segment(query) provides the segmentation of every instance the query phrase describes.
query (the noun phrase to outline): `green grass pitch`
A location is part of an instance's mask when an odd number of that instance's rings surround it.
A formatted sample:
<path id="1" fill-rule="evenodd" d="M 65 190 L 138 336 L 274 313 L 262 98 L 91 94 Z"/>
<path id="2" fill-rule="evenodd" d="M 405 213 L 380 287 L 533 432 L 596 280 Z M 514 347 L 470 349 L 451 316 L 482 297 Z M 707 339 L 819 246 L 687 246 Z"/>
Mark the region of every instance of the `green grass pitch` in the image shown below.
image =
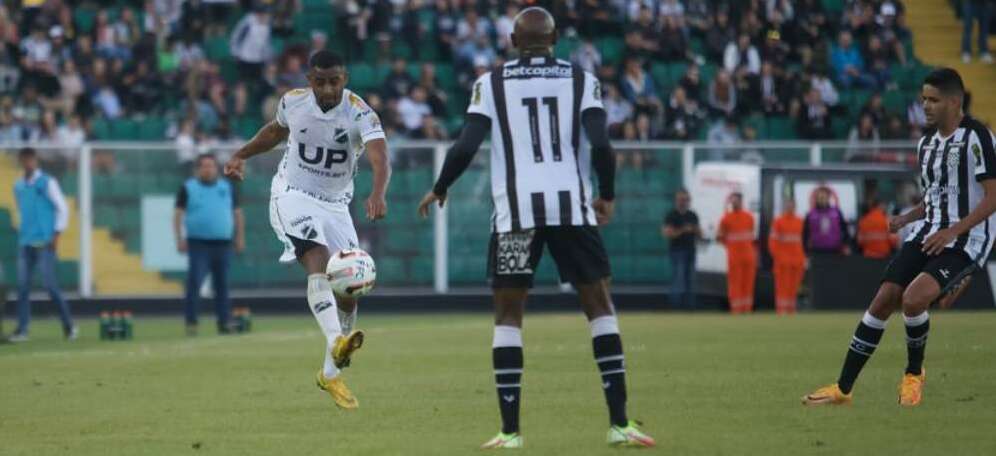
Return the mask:
<path id="1" fill-rule="evenodd" d="M 313 378 L 322 357 L 322 338 L 311 317 L 256 317 L 256 331 L 249 335 L 184 337 L 180 319 L 138 319 L 132 342 L 98 342 L 95 320 L 83 321 L 83 338 L 73 345 L 62 341 L 55 321 L 37 321 L 29 344 L 0 346 L 0 455 L 183 455 L 187 454 L 378 455 L 470 455 L 500 428 L 490 360 L 491 321 L 488 314 L 360 315 L 359 325 L 368 331 L 367 343 L 346 372 L 347 382 L 360 399 L 360 409 L 352 413 L 336 410 L 328 397 L 315 388 Z M 834 380 L 860 312 L 791 317 L 625 313 L 620 319 L 627 356 L 630 412 L 660 444 L 651 454 L 692 455 L 996 454 L 996 313 L 935 313 L 927 353 L 927 385 L 922 407 L 910 410 L 897 407 L 897 384 L 906 359 L 901 318 L 893 318 L 881 345 L 858 382 L 853 407 L 806 409 L 798 401 L 805 392 Z M 527 448 L 521 454 L 546 455 L 616 454 L 604 445 L 607 417 L 584 318 L 579 314 L 527 314 L 522 426 Z"/>

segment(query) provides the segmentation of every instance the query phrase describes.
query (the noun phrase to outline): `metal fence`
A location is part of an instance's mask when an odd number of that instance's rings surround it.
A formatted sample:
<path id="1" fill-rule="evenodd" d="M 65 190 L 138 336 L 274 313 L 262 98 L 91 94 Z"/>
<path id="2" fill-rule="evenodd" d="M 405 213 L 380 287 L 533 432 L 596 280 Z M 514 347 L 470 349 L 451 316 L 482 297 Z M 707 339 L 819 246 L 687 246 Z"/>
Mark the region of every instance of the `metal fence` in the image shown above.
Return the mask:
<path id="1" fill-rule="evenodd" d="M 92 143 L 74 147 L 46 144 L 0 144 L 0 174 L 4 195 L 0 195 L 0 257 L 9 281 L 13 281 L 16 253 L 15 210 L 10 189 L 18 175 L 15 152 L 26 145 L 38 149 L 44 168 L 59 180 L 72 206 L 70 235 L 77 239 L 60 246 L 60 278 L 76 286 L 81 296 L 171 294 L 180 289 L 186 261 L 175 249 L 171 223 L 174 195 L 191 172 L 190 159 L 198 152 L 214 152 L 224 160 L 236 146 L 223 144 L 196 150 L 180 150 L 172 143 Z M 393 177 L 388 195 L 389 215 L 384 221 L 367 222 L 360 203 L 369 195 L 372 179 L 366 159 L 361 157 L 352 212 L 361 244 L 378 262 L 380 286 L 430 287 L 441 293 L 455 287 L 484 285 L 491 204 L 488 151 L 486 145 L 451 191 L 445 209 L 436 211 L 430 221 L 416 217 L 416 203 L 431 186 L 442 164 L 449 143 L 400 141 L 390 143 Z M 660 234 L 661 222 L 676 189 L 689 186 L 698 162 L 793 163 L 819 166 L 826 163 L 914 163 L 913 144 L 906 142 L 849 143 L 763 142 L 724 144 L 652 142 L 617 144 L 617 217 L 601 230 L 613 262 L 615 284 L 662 284 L 670 280 L 666 243 Z M 299 266 L 276 263 L 282 248 L 269 225 L 268 204 L 270 181 L 282 153 L 276 150 L 250 160 L 245 181 L 238 185 L 246 221 L 247 250 L 233 260 L 231 283 L 235 289 L 275 289 L 297 287 L 301 279 Z M 557 283 L 557 274 L 551 260 L 541 262 L 536 283 Z"/>

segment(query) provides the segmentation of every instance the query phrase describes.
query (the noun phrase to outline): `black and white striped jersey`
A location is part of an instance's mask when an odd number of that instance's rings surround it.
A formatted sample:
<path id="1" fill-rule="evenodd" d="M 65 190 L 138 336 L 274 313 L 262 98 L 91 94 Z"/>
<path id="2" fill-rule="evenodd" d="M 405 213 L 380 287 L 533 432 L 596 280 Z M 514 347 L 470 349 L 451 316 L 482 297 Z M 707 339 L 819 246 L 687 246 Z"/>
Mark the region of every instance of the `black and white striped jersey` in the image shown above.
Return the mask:
<path id="1" fill-rule="evenodd" d="M 602 108 L 601 90 L 597 79 L 577 66 L 561 60 L 541 57 L 507 62 L 501 69 L 483 75 L 474 82 L 468 113 L 484 115 L 491 120 L 491 180 L 495 211 L 492 224 L 495 231 L 501 233 L 545 226 L 597 225 L 591 205 L 591 152 L 583 133 L 580 118 L 583 111 L 590 108 Z"/>
<path id="2" fill-rule="evenodd" d="M 906 240 L 921 243 L 930 235 L 942 229 L 949 228 L 968 215 L 982 200 L 984 193 L 981 181 L 996 177 L 996 158 L 993 133 L 980 122 L 966 115 L 958 127 L 950 136 L 942 137 L 939 131 L 930 130 L 918 143 L 917 150 L 920 167 L 920 179 L 924 193 L 923 202 L 926 216 L 917 223 Z M 982 261 L 987 258 L 996 237 L 996 216 L 991 216 L 946 246 L 965 251 L 974 261 Z"/>

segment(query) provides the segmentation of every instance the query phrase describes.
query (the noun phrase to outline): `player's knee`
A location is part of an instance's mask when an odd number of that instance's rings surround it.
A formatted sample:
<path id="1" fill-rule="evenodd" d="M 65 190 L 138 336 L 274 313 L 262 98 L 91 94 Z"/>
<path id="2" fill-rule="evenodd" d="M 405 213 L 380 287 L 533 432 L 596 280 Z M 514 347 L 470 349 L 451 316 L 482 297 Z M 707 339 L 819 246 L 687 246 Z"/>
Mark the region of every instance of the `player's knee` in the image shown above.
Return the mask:
<path id="1" fill-rule="evenodd" d="M 902 305 L 903 293 L 902 289 L 897 286 L 890 283 L 885 283 L 880 289 L 873 300 L 869 310 L 870 313 L 877 318 L 885 320 Z"/>
<path id="2" fill-rule="evenodd" d="M 903 293 L 902 300 L 902 308 L 905 316 L 914 316 L 922 314 L 929 306 L 932 297 L 928 296 L 921 291 L 913 289 L 908 289 Z"/>

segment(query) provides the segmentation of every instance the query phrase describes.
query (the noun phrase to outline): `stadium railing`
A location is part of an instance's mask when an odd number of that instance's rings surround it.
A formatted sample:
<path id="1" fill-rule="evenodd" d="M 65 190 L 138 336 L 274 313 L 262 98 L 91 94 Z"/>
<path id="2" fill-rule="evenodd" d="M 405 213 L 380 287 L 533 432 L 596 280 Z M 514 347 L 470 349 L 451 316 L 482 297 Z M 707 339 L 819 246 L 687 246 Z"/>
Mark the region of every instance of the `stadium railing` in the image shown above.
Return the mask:
<path id="1" fill-rule="evenodd" d="M 74 148 L 50 143 L 0 144 L 0 179 L 4 180 L 0 203 L 0 260 L 11 284 L 16 267 L 16 210 L 10 188 L 20 173 L 16 159 L 17 150 L 28 145 L 38 150 L 44 169 L 59 179 L 72 209 L 69 239 L 61 243 L 58 273 L 64 288 L 75 288 L 82 297 L 173 294 L 182 286 L 187 261 L 176 250 L 172 232 L 172 214 L 175 195 L 183 181 L 192 175 L 189 163 L 180 163 L 175 143 L 113 142 L 90 142 Z M 484 285 L 486 278 L 486 255 L 490 230 L 491 200 L 487 144 L 450 192 L 446 208 L 436 211 L 430 220 L 419 220 L 415 209 L 422 195 L 430 188 L 442 164 L 449 142 L 395 141 L 390 143 L 393 174 L 388 199 L 389 217 L 377 222 L 366 221 L 362 202 L 369 194 L 372 178 L 367 161 L 361 157 L 355 184 L 355 202 L 351 207 L 361 246 L 377 259 L 379 287 L 413 287 L 445 292 L 453 288 Z M 783 141 L 712 144 L 697 142 L 617 142 L 617 213 L 613 223 L 601 229 L 612 258 L 615 284 L 658 285 L 670 282 L 666 242 L 660 237 L 660 225 L 678 187 L 691 187 L 696 164 L 715 161 L 763 164 L 824 164 L 845 162 L 914 163 L 913 144 L 905 141 L 860 143 Z M 270 181 L 282 154 L 274 151 L 249 161 L 246 178 L 239 186 L 246 227 L 246 251 L 233 259 L 230 280 L 234 290 L 275 290 L 297 288 L 301 276 L 296 265 L 281 265 L 276 261 L 283 249 L 270 228 L 268 209 Z M 557 274 L 551 261 L 544 259 L 537 271 L 537 284 L 557 284 Z M 222 163 L 234 150 L 233 144 L 196 149 L 218 155 Z"/>

